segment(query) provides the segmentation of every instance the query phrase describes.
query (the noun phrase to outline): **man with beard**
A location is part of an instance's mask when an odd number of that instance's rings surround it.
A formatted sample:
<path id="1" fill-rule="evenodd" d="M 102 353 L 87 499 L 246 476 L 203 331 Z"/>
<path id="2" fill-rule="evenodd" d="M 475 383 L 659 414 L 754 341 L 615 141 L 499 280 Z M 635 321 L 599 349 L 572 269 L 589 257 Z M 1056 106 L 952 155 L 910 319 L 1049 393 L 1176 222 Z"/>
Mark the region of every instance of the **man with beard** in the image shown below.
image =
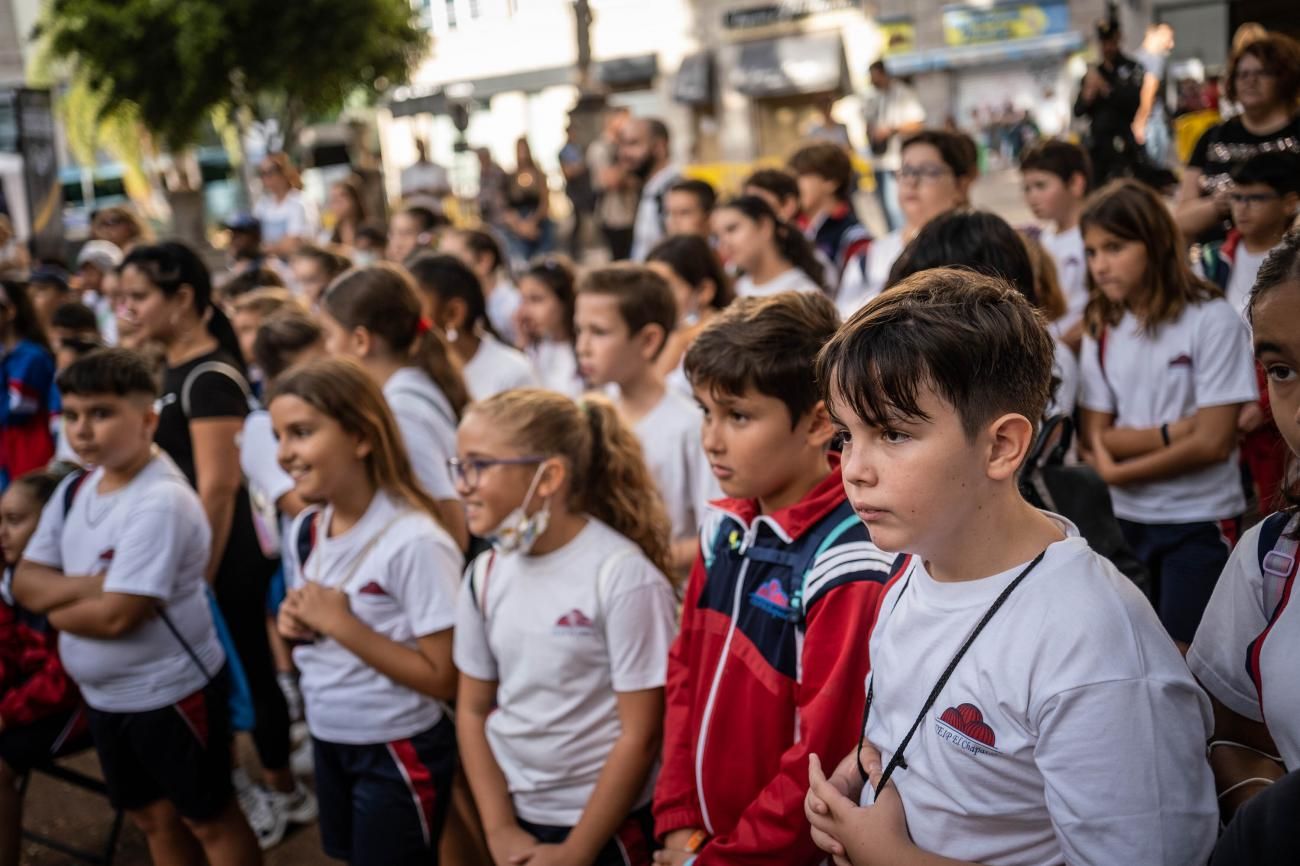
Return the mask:
<path id="1" fill-rule="evenodd" d="M 631 257 L 632 261 L 644 261 L 650 250 L 666 234 L 664 197 L 671 186 L 681 176 L 678 168 L 670 162 L 670 142 L 668 129 L 661 120 L 654 118 L 633 118 L 624 125 L 620 135 L 619 160 L 627 171 L 643 180 L 642 190 L 634 224 Z"/>

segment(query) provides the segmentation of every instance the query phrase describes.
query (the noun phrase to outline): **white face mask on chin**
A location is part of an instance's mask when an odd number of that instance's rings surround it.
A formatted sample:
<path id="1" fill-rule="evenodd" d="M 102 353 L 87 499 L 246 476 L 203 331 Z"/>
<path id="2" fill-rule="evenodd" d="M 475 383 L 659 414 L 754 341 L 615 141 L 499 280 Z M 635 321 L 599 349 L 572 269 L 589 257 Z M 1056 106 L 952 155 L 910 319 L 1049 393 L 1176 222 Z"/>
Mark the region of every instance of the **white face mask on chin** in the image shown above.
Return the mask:
<path id="1" fill-rule="evenodd" d="M 536 542 L 549 526 L 550 514 L 549 499 L 535 514 L 529 515 L 527 510 L 540 480 L 544 465 L 539 465 L 531 482 L 525 497 L 521 504 L 509 513 L 487 537 L 488 541 L 499 554 L 521 553 L 527 556 Z"/>

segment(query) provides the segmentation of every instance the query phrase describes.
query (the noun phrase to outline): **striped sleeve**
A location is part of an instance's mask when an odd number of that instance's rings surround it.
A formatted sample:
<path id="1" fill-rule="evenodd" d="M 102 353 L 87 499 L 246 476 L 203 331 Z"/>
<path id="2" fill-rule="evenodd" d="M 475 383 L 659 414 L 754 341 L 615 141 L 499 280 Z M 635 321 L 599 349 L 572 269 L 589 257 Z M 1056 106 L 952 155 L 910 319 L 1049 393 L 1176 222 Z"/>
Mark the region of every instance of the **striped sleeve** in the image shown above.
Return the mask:
<path id="1" fill-rule="evenodd" d="M 852 522 L 830 538 L 830 542 L 816 557 L 805 577 L 803 594 L 805 607 L 810 607 L 830 590 L 847 583 L 859 581 L 871 581 L 884 585 L 888 580 L 899 555 L 883 551 L 872 542 L 866 528 L 855 517 Z"/>

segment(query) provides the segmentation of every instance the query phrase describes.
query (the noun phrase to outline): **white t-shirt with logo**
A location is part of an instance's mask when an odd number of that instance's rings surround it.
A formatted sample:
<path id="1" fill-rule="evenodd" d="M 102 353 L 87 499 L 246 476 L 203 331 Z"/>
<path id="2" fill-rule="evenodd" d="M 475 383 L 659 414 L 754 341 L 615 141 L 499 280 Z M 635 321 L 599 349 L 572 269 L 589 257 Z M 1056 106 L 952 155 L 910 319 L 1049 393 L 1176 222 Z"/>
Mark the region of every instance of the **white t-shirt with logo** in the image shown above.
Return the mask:
<path id="1" fill-rule="evenodd" d="M 823 289 L 798 267 L 792 267 L 764 284 L 756 284 L 748 273 L 742 276 L 735 282 L 735 292 L 738 297 L 765 297 L 785 292 L 823 293 Z"/>
<path id="2" fill-rule="evenodd" d="M 1049 330 L 1058 337 L 1063 336 L 1082 320 L 1089 296 L 1087 284 L 1087 268 L 1084 244 L 1080 228 L 1076 227 L 1059 233 L 1051 230 L 1044 230 L 1039 237 L 1040 242 L 1056 264 L 1058 281 L 1065 298 L 1067 309 L 1062 317 L 1049 325 Z"/>
<path id="3" fill-rule="evenodd" d="M 676 631 L 676 604 L 668 579 L 627 539 L 592 517 L 587 524 L 565 547 L 544 555 L 495 555 L 486 580 L 461 592 L 455 634 L 455 662 L 461 672 L 476 679 L 498 683 L 497 708 L 487 719 L 487 739 L 507 781 L 518 817 L 542 825 L 573 826 L 578 822 L 620 732 L 616 694 L 664 687 L 668 652 Z M 636 804 L 649 802 L 654 781 L 651 777 Z"/>
<path id="4" fill-rule="evenodd" d="M 319 223 L 316 209 L 300 190 L 290 190 L 284 198 L 279 200 L 268 194 L 261 197 L 254 207 L 253 214 L 260 222 L 262 239 L 265 244 L 272 245 L 287 237 L 297 237 L 310 240 L 318 235 Z"/>
<path id="5" fill-rule="evenodd" d="M 845 268 L 836 302 L 842 317 L 846 319 L 882 292 L 893 266 L 906 246 L 901 228 L 872 241 L 865 254 L 865 261 L 861 258 L 852 259 Z"/>
<path id="6" fill-rule="evenodd" d="M 1250 253 L 1242 242 L 1237 248 L 1225 292 L 1226 298 L 1235 310 L 1244 317 L 1251 290 L 1254 284 L 1260 267 L 1272 249 L 1256 253 Z"/>
<path id="7" fill-rule="evenodd" d="M 449 629 L 454 625 L 462 557 L 449 535 L 430 516 L 382 492 L 377 492 L 362 518 L 342 535 L 325 537 L 333 510 L 307 509 L 294 522 L 291 544 L 285 544 L 285 575 L 290 587 L 308 580 L 345 591 L 352 614 L 377 634 L 411 649 L 418 649 L 417 639 Z M 330 742 L 350 744 L 382 743 L 406 738 L 432 728 L 444 715 L 436 700 L 392 681 L 335 640 L 323 637 L 292 650 L 300 674 L 308 727 L 314 737 Z M 316 540 L 304 564 L 298 563 L 297 539 L 305 521 L 315 519 Z"/>
<path id="8" fill-rule="evenodd" d="M 1187 656 L 1189 667 L 1206 690 L 1229 709 L 1245 718 L 1265 723 L 1285 765 L 1291 769 L 1300 768 L 1300 683 L 1296 676 L 1296 660 L 1300 655 L 1300 603 L 1291 597 L 1265 591 L 1258 548 L 1262 522 L 1246 532 L 1234 550 L 1215 587 Z M 1247 665 L 1248 658 L 1256 660 L 1262 688 L 1257 689 Z M 1287 575 L 1270 573 L 1269 580 L 1279 582 L 1275 587 L 1281 590 Z M 1279 570 L 1273 562 L 1274 570 L 1289 571 L 1289 564 L 1282 559 Z M 1297 525 L 1293 517 L 1284 531 L 1293 531 Z M 1257 648 L 1251 645 L 1262 636 Z"/>
<path id="9" fill-rule="evenodd" d="M 483 333 L 481 337 L 479 346 L 473 357 L 464 365 L 463 374 L 472 399 L 483 400 L 507 390 L 515 388 L 536 387 L 537 377 L 529 360 L 522 352 L 507 346 L 488 333 Z"/>
<path id="10" fill-rule="evenodd" d="M 427 492 L 436 500 L 449 500 L 458 498 L 451 481 L 446 461 L 455 454 L 457 421 L 450 403 L 436 384 L 420 368 L 403 367 L 390 376 L 383 386 L 383 393 L 402 435 L 415 476 Z"/>
<path id="11" fill-rule="evenodd" d="M 697 535 L 706 504 L 710 499 L 722 497 L 722 493 L 712 473 L 701 443 L 702 412 L 694 402 L 669 389 L 657 406 L 636 423 L 635 432 L 643 447 L 646 464 L 655 480 L 665 503 L 672 526 L 672 538 L 679 539 Z"/>
<path id="12" fill-rule="evenodd" d="M 1104 372 L 1097 339 L 1086 335 L 1082 344 L 1080 405 L 1089 410 L 1114 414 L 1116 428 L 1151 429 L 1194 415 L 1201 408 L 1243 403 L 1259 399 L 1250 334 L 1241 317 L 1221 298 L 1188 306 L 1177 321 L 1163 324 L 1152 334 L 1144 333 L 1137 317 L 1127 312 L 1116 326 L 1106 328 Z M 1171 478 L 1111 488 L 1115 514 L 1120 518 L 1150 524 L 1216 521 L 1236 517 L 1246 509 L 1236 449 L 1227 460 Z"/>
<path id="13" fill-rule="evenodd" d="M 1203 749 L 1213 727 L 1210 705 L 1146 599 L 1112 564 L 1090 549 L 1070 523 L 1052 515 L 1070 537 L 1049 547 L 1043 560 L 1010 595 L 964 655 L 905 751 L 907 767 L 892 774 L 905 808 L 910 836 L 920 848 L 951 858 L 995 866 L 1113 866 L 1119 864 L 1178 866 L 1207 862 L 1217 834 L 1218 815 L 1213 780 Z M 936 582 L 915 556 L 884 598 L 870 642 L 874 696 L 866 732 L 887 765 L 946 667 L 993 603 L 1025 566 L 983 579 L 961 582 Z"/>
<path id="14" fill-rule="evenodd" d="M 65 491 L 74 478 L 65 479 L 46 505 L 24 555 L 27 560 L 78 576 L 105 574 L 103 591 L 148 597 L 163 606 L 167 617 L 212 676 L 224 666 L 225 654 L 217 638 L 205 590 L 205 574 L 210 554 L 211 532 L 199 498 L 172 460 L 160 452 L 125 486 L 105 495 L 98 492 L 104 470 L 94 470 L 81 483 L 65 519 Z M 208 680 L 160 616 L 153 616 L 117 639 L 96 639 L 65 632 L 59 636 L 59 650 L 63 665 L 91 707 L 106 712 L 141 713 L 170 705 L 205 687 Z"/>

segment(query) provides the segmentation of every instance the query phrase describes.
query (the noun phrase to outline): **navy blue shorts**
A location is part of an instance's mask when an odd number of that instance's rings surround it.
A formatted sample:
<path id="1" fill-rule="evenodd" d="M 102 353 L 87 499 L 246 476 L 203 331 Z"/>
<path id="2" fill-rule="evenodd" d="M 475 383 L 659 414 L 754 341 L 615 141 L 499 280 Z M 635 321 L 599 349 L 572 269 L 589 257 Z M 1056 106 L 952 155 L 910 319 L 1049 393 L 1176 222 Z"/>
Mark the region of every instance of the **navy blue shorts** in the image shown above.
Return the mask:
<path id="1" fill-rule="evenodd" d="M 451 790 L 456 761 L 454 724 L 445 717 L 432 728 L 410 738 L 387 743 L 356 745 L 334 743 L 313 738 L 316 788 L 319 802 L 319 825 L 325 854 L 355 866 L 426 866 L 438 863 L 438 844 L 451 800 Z"/>
<path id="2" fill-rule="evenodd" d="M 1152 599 L 1162 623 L 1175 640 L 1190 644 L 1219 577 L 1238 538 L 1240 519 L 1182 524 L 1144 524 L 1120 519 L 1119 523 L 1125 537 L 1137 556 L 1148 567 L 1152 580 Z"/>
<path id="3" fill-rule="evenodd" d="M 62 711 L 28 724 L 7 727 L 0 731 L 0 759 L 20 775 L 48 763 L 61 756 L 71 754 L 91 745 L 86 710 L 79 705 L 71 710 Z"/>
<path id="4" fill-rule="evenodd" d="M 652 862 L 653 851 L 658 847 L 655 842 L 652 808 L 647 804 L 631 814 L 601 851 L 590 866 L 649 866 Z M 544 844 L 559 844 L 565 841 L 573 828 L 534 824 L 517 818 L 519 826 Z"/>
<path id="5" fill-rule="evenodd" d="M 107 712 L 89 708 L 87 714 L 111 803 L 118 809 L 137 810 L 166 798 L 184 818 L 197 822 L 215 819 L 233 798 L 229 713 L 225 668 L 206 686 L 174 704 L 155 710 L 137 713 Z"/>

